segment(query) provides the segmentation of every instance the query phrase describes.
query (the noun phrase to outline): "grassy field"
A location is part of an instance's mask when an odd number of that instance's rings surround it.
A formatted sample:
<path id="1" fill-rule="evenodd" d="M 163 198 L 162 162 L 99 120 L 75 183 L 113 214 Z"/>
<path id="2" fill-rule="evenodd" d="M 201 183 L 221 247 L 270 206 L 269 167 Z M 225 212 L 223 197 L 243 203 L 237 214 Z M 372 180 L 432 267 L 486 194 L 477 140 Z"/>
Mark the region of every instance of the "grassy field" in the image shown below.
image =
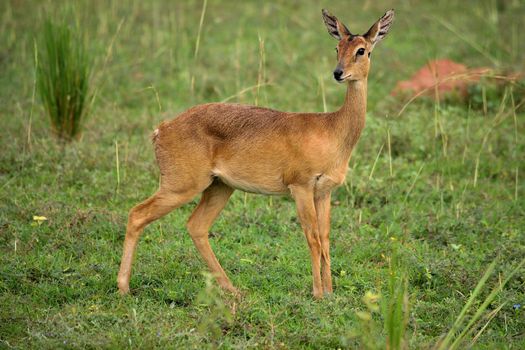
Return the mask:
<path id="1" fill-rule="evenodd" d="M 492 260 L 497 259 L 496 268 L 469 314 L 525 255 L 525 115 L 523 86 L 486 84 L 474 89 L 470 101 L 452 99 L 437 103 L 422 97 L 406 106 L 388 95 L 398 80 L 406 79 L 429 59 L 446 57 L 474 67 L 484 66 L 503 71 L 524 71 L 525 33 L 525 4 L 521 1 L 330 1 L 322 4 L 346 23 L 351 31 L 362 33 L 388 8 L 395 7 L 397 18 L 387 38 L 374 51 L 370 76 L 367 125 L 351 160 L 346 184 L 333 193 L 332 244 L 332 269 L 335 294 L 318 302 L 312 299 L 309 252 L 290 198 L 260 196 L 236 192 L 212 229 L 211 244 L 233 283 L 244 292 L 240 302 L 216 290 L 183 225 L 195 204 L 189 204 L 148 227 L 139 242 L 129 297 L 117 294 L 116 279 L 128 209 L 157 190 L 159 176 L 149 137 L 157 124 L 196 104 L 213 101 L 241 102 L 292 111 L 335 110 L 344 100 L 345 87 L 334 82 L 330 74 L 335 66 L 335 42 L 325 31 L 318 1 L 208 1 L 203 14 L 203 1 L 76 1 L 71 9 L 87 36 L 95 61 L 92 83 L 96 96 L 81 139 L 63 147 L 53 139 L 45 112 L 35 92 L 35 48 L 45 18 L 59 15 L 68 2 L 11 1 L 0 2 L 0 348 L 302 348 L 385 348 L 388 334 L 385 312 L 376 311 L 368 321 L 365 293 L 380 294 L 383 310 L 392 298 L 389 280 L 394 272 L 406 277 L 407 348 L 432 348 L 449 330 Z M 525 269 L 521 268 L 491 304 L 467 340 L 471 341 L 493 316 L 473 347 L 483 349 L 523 349 L 525 345 Z M 35 221 L 32 216 L 46 216 L 47 221 Z"/>

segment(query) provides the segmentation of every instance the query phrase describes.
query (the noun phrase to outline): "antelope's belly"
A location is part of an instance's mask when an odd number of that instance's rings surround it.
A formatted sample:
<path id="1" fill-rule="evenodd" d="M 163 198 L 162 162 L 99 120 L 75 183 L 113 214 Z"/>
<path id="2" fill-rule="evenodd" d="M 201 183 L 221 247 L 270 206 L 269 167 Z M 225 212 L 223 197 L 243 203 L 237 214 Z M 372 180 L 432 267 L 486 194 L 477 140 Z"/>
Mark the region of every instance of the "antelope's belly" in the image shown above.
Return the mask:
<path id="1" fill-rule="evenodd" d="M 288 194 L 289 190 L 283 182 L 282 175 L 278 174 L 278 172 L 264 172 L 248 173 L 244 171 L 230 171 L 218 168 L 214 168 L 212 171 L 213 175 L 218 178 L 230 187 L 247 192 L 254 193 L 272 195 L 279 195 Z"/>

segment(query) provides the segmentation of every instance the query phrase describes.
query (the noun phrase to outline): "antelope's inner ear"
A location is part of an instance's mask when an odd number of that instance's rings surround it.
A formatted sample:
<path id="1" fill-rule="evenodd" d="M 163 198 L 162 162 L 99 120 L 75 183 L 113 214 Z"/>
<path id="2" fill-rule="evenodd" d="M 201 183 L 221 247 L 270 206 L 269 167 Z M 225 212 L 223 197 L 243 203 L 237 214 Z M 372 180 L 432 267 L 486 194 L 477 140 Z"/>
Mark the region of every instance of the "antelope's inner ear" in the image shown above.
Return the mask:
<path id="1" fill-rule="evenodd" d="M 341 40 L 343 37 L 352 35 L 347 27 L 342 23 L 334 16 L 325 9 L 323 9 L 322 12 L 324 22 L 328 30 L 329 34 L 338 40 Z"/>
<path id="2" fill-rule="evenodd" d="M 363 35 L 371 44 L 371 51 L 374 47 L 374 46 L 386 36 L 389 30 L 394 18 L 394 11 L 395 10 L 391 9 L 384 14 L 378 21 L 371 26 L 367 33 Z"/>

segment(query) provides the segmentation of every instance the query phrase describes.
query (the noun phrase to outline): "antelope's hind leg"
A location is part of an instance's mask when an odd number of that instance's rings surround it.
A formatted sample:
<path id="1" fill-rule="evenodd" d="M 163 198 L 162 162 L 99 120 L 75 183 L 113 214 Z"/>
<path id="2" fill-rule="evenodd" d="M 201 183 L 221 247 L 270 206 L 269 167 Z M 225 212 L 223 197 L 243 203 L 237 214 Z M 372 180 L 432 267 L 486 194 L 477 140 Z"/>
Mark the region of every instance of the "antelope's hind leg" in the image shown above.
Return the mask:
<path id="1" fill-rule="evenodd" d="M 129 213 L 122 258 L 117 280 L 119 290 L 121 294 L 125 294 L 129 292 L 129 284 L 134 253 L 139 238 L 144 228 L 150 223 L 164 216 L 176 208 L 181 206 L 189 201 L 199 193 L 196 191 L 176 192 L 165 190 L 161 187 L 158 192 L 143 202 L 132 208 Z"/>
<path id="2" fill-rule="evenodd" d="M 209 243 L 208 234 L 209 236 L 209 229 L 219 214 L 225 206 L 233 191 L 233 189 L 217 179 L 203 192 L 200 202 L 193 212 L 188 221 L 187 228 L 192 239 L 197 249 L 211 272 L 215 277 L 220 287 L 236 295 L 239 294 L 238 290 L 234 287 L 219 263 Z"/>

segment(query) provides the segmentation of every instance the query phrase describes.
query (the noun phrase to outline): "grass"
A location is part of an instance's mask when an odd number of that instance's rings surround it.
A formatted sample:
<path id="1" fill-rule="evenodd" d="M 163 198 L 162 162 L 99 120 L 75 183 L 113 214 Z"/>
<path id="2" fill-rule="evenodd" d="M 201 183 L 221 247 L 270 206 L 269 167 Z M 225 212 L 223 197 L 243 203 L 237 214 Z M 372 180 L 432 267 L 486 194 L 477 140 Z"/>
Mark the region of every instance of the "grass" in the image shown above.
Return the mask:
<path id="1" fill-rule="evenodd" d="M 487 280 L 494 271 L 497 261 L 493 261 L 489 266 L 487 270 L 478 283 L 476 287 L 472 292 L 470 297 L 453 324 L 451 328 L 442 341 L 439 342 L 438 349 L 455 349 L 462 348 L 469 334 L 473 332 L 474 327 L 488 307 L 495 299 L 508 282 L 523 265 L 525 261 L 525 259 L 507 274 L 502 282 L 500 277 L 500 280 L 498 284 L 485 299 L 481 305 L 477 307 L 468 323 L 464 326 L 461 324 L 466 321 L 465 317 L 479 295 Z M 487 316 L 488 322 L 478 332 L 478 334 L 472 340 L 471 344 L 474 344 L 494 316 L 504 307 L 507 302 L 505 301 L 500 305 L 492 310 Z"/>
<path id="2" fill-rule="evenodd" d="M 372 54 L 367 125 L 350 162 L 346 184 L 333 193 L 332 266 L 335 294 L 321 301 L 312 300 L 309 254 L 296 218 L 293 202 L 287 197 L 264 197 L 236 192 L 212 229 L 211 245 L 234 284 L 245 293 L 240 302 L 218 292 L 201 273 L 206 270 L 183 227 L 195 203 L 178 210 L 147 228 L 139 244 L 131 283 L 132 295 L 122 298 L 116 291 L 116 278 L 128 209 L 155 191 L 159 178 L 148 136 L 158 123 L 198 103 L 226 100 L 294 111 L 318 111 L 338 109 L 344 98 L 344 87 L 333 82 L 330 76 L 335 65 L 334 42 L 324 30 L 318 3 L 207 1 L 184 2 L 78 1 L 73 9 L 96 57 L 93 72 L 97 95 L 81 140 L 63 148 L 50 135 L 44 106 L 34 97 L 34 44 L 44 19 L 38 14 L 58 12 L 67 2 L 4 1 L 0 5 L 0 118 L 0 348 L 202 348 L 364 348 L 367 340 L 361 312 L 368 312 L 375 324 L 369 331 L 380 348 L 386 341 L 410 348 L 433 348 L 453 330 L 450 345 L 481 309 L 464 342 L 480 349 L 522 349 L 525 343 L 523 306 L 525 302 L 524 270 L 521 266 L 499 291 L 509 273 L 525 255 L 525 214 L 523 166 L 525 117 L 522 86 L 483 84 L 473 89 L 471 101 L 417 99 L 407 105 L 388 96 L 397 81 L 408 77 L 429 59 L 447 57 L 469 65 L 497 67 L 499 71 L 523 71 L 525 7 L 519 2 L 484 0 L 471 5 L 460 1 L 332 3 L 328 7 L 355 32 L 364 32 L 387 8 L 394 7 L 398 15 L 389 35 Z M 379 308 L 371 312 L 362 298 L 368 296 Z M 393 254 L 400 273 L 394 280 L 391 274 Z M 488 269 L 492 271 L 481 289 L 475 288 Z M 464 315 L 457 333 L 454 325 L 460 315 Z M 498 290 L 491 302 L 484 304 L 494 289 Z"/>
<path id="3" fill-rule="evenodd" d="M 70 141 L 80 136 L 83 119 L 86 115 L 89 89 L 90 69 L 90 58 L 79 28 L 72 27 L 65 22 L 57 24 L 48 19 L 43 25 L 42 31 L 41 46 L 35 55 L 35 59 L 37 67 L 37 83 L 40 96 L 50 120 L 53 132 L 61 141 Z"/>

